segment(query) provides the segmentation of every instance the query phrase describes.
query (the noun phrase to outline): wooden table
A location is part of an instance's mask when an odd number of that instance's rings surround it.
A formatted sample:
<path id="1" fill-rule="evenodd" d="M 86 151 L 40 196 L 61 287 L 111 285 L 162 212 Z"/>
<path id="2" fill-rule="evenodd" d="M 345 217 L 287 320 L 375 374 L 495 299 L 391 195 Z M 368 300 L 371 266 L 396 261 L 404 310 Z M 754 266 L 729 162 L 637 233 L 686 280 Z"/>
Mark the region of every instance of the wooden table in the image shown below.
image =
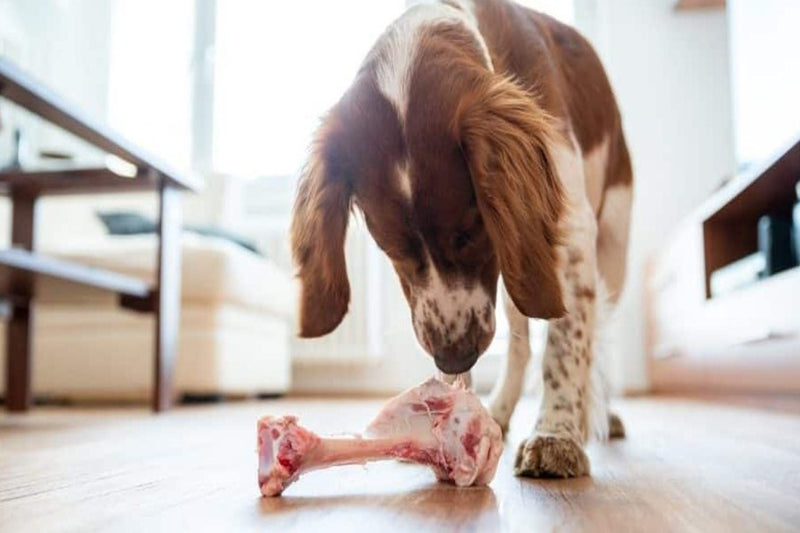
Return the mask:
<path id="1" fill-rule="evenodd" d="M 0 251 L 0 294 L 5 298 L 8 324 L 7 335 L 6 410 L 26 411 L 32 403 L 31 380 L 32 343 L 36 298 L 79 298 L 92 291 L 112 292 L 118 294 L 121 307 L 155 314 L 154 381 L 152 407 L 156 412 L 168 408 L 172 398 L 172 377 L 175 359 L 180 307 L 180 250 L 181 214 L 180 191 L 196 191 L 200 184 L 194 177 L 181 174 L 73 107 L 11 63 L 0 58 L 0 96 L 36 114 L 104 151 L 131 164 L 135 169 L 132 176 L 121 176 L 108 168 L 82 168 L 59 171 L 27 172 L 23 170 L 0 173 L 0 194 L 8 195 L 12 203 L 11 249 Z M 128 192 L 153 189 L 159 196 L 157 278 L 153 287 L 139 279 L 46 257 L 36 253 L 36 220 L 40 197 L 51 195 Z"/>

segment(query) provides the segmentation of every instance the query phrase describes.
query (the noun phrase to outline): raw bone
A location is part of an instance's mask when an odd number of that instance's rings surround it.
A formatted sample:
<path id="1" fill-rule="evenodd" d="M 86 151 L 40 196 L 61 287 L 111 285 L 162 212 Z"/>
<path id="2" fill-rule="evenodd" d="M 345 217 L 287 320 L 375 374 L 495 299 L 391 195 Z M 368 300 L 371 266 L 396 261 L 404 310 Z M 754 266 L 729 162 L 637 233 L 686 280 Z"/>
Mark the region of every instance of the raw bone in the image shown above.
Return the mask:
<path id="1" fill-rule="evenodd" d="M 396 458 L 431 466 L 439 480 L 449 480 L 460 486 L 489 483 L 493 477 L 503 448 L 501 429 L 474 395 L 459 385 L 451 386 L 432 378 L 422 384 L 406 391 L 388 402 L 362 436 L 323 438 L 298 425 L 295 416 L 265 417 L 258 421 L 259 485 L 264 496 L 277 496 L 304 472 L 331 466 Z"/>

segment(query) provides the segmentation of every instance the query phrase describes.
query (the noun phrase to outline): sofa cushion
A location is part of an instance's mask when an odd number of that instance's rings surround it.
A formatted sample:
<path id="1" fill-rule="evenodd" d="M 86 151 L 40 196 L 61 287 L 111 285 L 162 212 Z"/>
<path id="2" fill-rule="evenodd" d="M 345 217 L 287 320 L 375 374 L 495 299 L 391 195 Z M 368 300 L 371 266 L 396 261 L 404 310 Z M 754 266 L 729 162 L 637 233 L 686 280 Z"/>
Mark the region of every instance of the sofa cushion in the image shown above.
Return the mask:
<path id="1" fill-rule="evenodd" d="M 250 252 L 225 240 L 184 233 L 181 240 L 182 250 L 182 302 L 230 303 L 258 310 L 264 310 L 289 319 L 294 318 L 298 287 L 291 276 L 273 262 Z M 64 259 L 137 277 L 151 283 L 155 280 L 157 238 L 153 235 L 111 236 L 82 246 L 75 245 L 47 250 L 48 254 Z"/>

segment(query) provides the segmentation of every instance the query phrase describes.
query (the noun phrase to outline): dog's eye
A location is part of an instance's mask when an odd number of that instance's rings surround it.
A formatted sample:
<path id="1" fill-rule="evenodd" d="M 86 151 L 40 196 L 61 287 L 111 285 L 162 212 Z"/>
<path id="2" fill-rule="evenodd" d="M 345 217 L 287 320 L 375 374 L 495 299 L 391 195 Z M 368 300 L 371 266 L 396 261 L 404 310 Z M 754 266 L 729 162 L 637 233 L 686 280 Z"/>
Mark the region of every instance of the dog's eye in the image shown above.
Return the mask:
<path id="1" fill-rule="evenodd" d="M 456 234 L 453 240 L 453 245 L 456 250 L 461 250 L 465 247 L 470 243 L 470 236 L 466 232 L 462 231 Z"/>

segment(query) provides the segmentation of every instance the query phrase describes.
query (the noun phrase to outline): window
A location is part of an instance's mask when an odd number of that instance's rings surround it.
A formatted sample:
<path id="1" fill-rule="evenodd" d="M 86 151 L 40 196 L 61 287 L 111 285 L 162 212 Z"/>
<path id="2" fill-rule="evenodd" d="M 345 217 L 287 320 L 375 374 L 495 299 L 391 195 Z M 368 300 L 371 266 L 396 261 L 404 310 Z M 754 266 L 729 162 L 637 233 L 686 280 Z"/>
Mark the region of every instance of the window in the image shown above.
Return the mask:
<path id="1" fill-rule="evenodd" d="M 108 123 L 137 144 L 174 166 L 186 169 L 191 167 L 192 57 L 194 23 L 194 0 L 113 0 L 112 5 L 109 37 L 110 47 L 108 82 Z M 153 117 L 158 117 L 158 127 L 154 127 Z"/>
<path id="2" fill-rule="evenodd" d="M 258 0 L 228 0 L 217 3 L 214 89 L 213 168 L 217 171 L 245 176 L 293 175 L 303 163 L 312 133 L 322 116 L 346 90 L 366 53 L 380 34 L 405 8 L 407 0 L 349 0 L 304 2 L 266 2 Z M 522 0 L 522 4 L 547 12 L 569 24 L 574 18 L 574 4 L 567 0 Z"/>
<path id="3" fill-rule="evenodd" d="M 312 133 L 322 116 L 338 99 L 350 84 L 364 56 L 382 32 L 404 9 L 405 0 L 351 0 L 307 2 L 267 2 L 259 0 L 227 0 L 217 3 L 213 161 L 214 170 L 246 176 L 263 175 L 293 175 L 303 163 Z"/>
<path id="4" fill-rule="evenodd" d="M 575 6 L 573 1 L 569 0 L 516 0 L 516 2 L 524 6 L 546 13 L 551 16 L 566 24 L 574 25 L 575 16 Z"/>
<path id="5" fill-rule="evenodd" d="M 735 144 L 738 164 L 751 164 L 769 157 L 790 143 L 795 142 L 800 131 L 800 107 L 797 103 L 797 96 L 800 91 L 800 71 L 797 67 L 796 52 L 800 47 L 800 34 L 797 23 L 800 18 L 800 3 L 775 0 L 752 2 L 735 0 L 730 2 L 728 10 L 731 57 L 732 96 Z"/>

